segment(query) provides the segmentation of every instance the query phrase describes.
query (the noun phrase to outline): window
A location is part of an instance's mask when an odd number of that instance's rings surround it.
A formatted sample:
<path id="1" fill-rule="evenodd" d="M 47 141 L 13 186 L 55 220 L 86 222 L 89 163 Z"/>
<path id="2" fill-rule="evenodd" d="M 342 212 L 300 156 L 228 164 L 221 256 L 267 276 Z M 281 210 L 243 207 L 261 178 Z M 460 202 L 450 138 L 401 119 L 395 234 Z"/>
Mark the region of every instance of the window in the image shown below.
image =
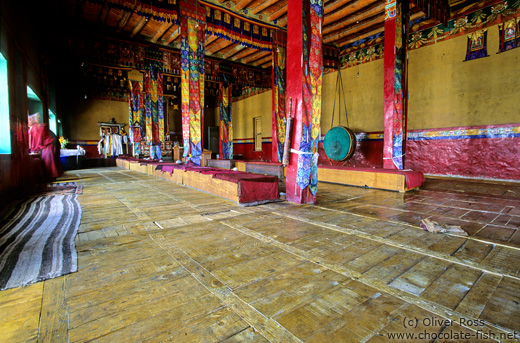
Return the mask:
<path id="1" fill-rule="evenodd" d="M 55 114 L 50 110 L 49 111 L 49 128 L 54 134 L 58 135 L 57 127 L 57 123 Z"/>
<path id="2" fill-rule="evenodd" d="M 10 118 L 9 112 L 8 93 L 9 95 L 8 88 L 7 61 L 0 52 L 0 154 L 10 154 L 11 152 Z"/>
<path id="3" fill-rule="evenodd" d="M 255 117 L 254 119 L 253 117 L 254 123 L 254 151 L 262 151 L 262 133 L 261 124 L 262 118 L 260 117 Z"/>
<path id="4" fill-rule="evenodd" d="M 32 87 L 27 86 L 27 90 L 28 108 L 29 116 L 32 116 L 38 113 L 38 115 L 32 118 L 36 118 L 36 123 L 42 124 L 43 122 L 43 105 L 39 97 L 31 88 Z"/>

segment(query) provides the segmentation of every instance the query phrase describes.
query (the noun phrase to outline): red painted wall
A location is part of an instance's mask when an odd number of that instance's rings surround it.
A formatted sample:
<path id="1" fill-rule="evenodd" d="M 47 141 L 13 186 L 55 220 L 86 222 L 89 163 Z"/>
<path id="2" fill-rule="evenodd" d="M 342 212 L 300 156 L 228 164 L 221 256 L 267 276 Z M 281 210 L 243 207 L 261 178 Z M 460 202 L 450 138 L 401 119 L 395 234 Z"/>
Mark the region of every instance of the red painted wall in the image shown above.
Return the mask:
<path id="1" fill-rule="evenodd" d="M 254 151 L 254 143 L 233 143 L 233 154 L 235 158 L 243 160 L 254 161 L 272 161 L 272 145 L 269 141 L 269 143 L 262 143 L 262 151 Z"/>
<path id="2" fill-rule="evenodd" d="M 323 148 L 323 142 L 319 142 L 319 155 L 318 164 L 321 165 L 331 165 L 330 164 L 338 166 L 372 168 L 383 168 L 383 140 L 368 140 L 366 141 L 357 142 L 355 153 L 353 155 L 350 159 L 344 162 L 331 161 L 327 157 Z"/>
<path id="3" fill-rule="evenodd" d="M 412 130 L 408 132 L 408 139 L 406 143 L 405 168 L 420 171 L 425 174 L 434 175 L 479 178 L 501 180 L 520 180 L 520 124 L 448 128 L 425 130 Z M 343 164 L 348 167 L 378 168 L 383 167 L 383 141 L 379 138 L 358 141 L 353 157 Z M 329 161 L 324 152 L 322 143 L 320 143 L 320 150 L 319 165 L 328 165 Z M 342 162 L 333 162 L 333 165 L 343 165 Z M 370 134 L 381 135 L 379 132 Z"/>

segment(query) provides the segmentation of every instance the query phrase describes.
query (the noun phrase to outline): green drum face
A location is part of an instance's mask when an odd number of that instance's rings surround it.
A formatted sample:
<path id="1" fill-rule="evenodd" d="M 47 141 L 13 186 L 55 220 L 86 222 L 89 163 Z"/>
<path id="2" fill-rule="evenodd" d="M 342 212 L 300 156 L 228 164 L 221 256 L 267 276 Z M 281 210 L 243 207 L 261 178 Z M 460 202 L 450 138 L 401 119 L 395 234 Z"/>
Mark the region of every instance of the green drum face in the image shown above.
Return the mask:
<path id="1" fill-rule="evenodd" d="M 345 127 L 341 126 L 336 126 L 327 132 L 324 139 L 324 149 L 326 154 L 329 159 L 336 161 L 343 161 L 349 158 L 353 155 L 355 148 L 356 144 L 356 140 L 355 135 L 351 130 Z"/>

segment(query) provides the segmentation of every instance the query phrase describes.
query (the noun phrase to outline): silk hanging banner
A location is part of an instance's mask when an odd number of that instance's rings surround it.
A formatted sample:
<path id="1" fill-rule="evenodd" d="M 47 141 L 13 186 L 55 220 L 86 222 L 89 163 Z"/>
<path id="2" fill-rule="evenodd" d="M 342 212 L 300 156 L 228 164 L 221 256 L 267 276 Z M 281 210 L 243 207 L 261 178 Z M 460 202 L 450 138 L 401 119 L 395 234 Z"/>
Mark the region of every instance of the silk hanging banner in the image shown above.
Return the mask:
<path id="1" fill-rule="evenodd" d="M 139 73 L 141 77 L 141 81 L 138 80 L 136 81 L 129 78 L 129 126 L 130 134 L 132 138 L 133 148 L 133 154 L 138 156 L 141 152 L 140 147 L 140 142 L 142 138 L 142 130 L 144 126 L 143 115 L 144 104 L 143 103 L 143 80 L 142 82 L 143 75 Z"/>
<path id="2" fill-rule="evenodd" d="M 184 149 L 184 157 L 189 161 L 197 165 L 201 165 L 202 149 L 202 132 L 204 112 L 204 87 L 205 81 L 204 70 L 205 34 L 204 9 L 187 3 L 188 2 L 181 2 L 181 16 L 180 20 L 181 28 L 181 89 L 182 121 Z"/>
<path id="3" fill-rule="evenodd" d="M 220 126 L 220 144 L 219 148 L 220 159 L 233 159 L 233 137 L 232 114 L 232 85 L 225 79 L 219 83 L 219 94 L 220 100 L 219 104 Z"/>
<path id="4" fill-rule="evenodd" d="M 277 145 L 278 162 L 282 164 L 284 146 L 286 133 L 286 112 L 285 108 L 286 100 L 286 49 L 282 46 L 277 46 L 273 48 L 273 57 L 272 59 L 274 79 L 273 87 L 274 97 L 274 104 L 273 108 L 274 114 L 274 120 L 276 120 L 277 142 L 272 143 Z"/>
<path id="5" fill-rule="evenodd" d="M 304 70 L 303 77 L 303 95 L 302 134 L 300 142 L 296 182 L 302 191 L 308 186 L 312 194 L 315 195 L 317 191 L 317 181 L 318 145 L 319 139 L 321 112 L 321 95 L 323 70 L 322 37 L 321 31 L 323 18 L 323 4 L 322 0 L 310 0 L 310 9 L 302 11 L 303 17 L 303 66 Z"/>
<path id="6" fill-rule="evenodd" d="M 164 141 L 164 120 L 163 97 L 163 75 L 162 71 L 163 55 L 162 51 L 152 47 L 145 50 L 145 69 L 146 67 L 144 78 L 144 102 L 146 121 L 146 140 L 148 144 L 160 145 L 160 143 Z"/>

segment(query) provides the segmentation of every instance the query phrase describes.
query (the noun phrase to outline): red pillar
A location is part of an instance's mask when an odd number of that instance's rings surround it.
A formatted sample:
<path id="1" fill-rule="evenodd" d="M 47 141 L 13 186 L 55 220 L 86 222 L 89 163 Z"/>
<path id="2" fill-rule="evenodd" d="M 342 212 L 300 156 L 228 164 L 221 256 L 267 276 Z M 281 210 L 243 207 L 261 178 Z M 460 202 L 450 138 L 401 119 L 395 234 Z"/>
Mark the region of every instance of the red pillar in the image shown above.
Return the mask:
<path id="1" fill-rule="evenodd" d="M 408 62 L 407 55 L 408 30 L 409 18 L 409 0 L 386 0 L 385 33 L 384 72 L 384 134 L 383 167 L 390 169 L 404 169 L 404 156 L 407 126 L 407 101 L 408 97 L 407 86 L 407 66 Z"/>
<path id="2" fill-rule="evenodd" d="M 287 116 L 291 115 L 293 119 L 291 139 L 291 148 L 297 151 L 301 149 L 303 126 L 312 127 L 311 131 L 313 135 L 319 130 L 319 118 L 321 114 L 321 107 L 312 119 L 316 119 L 317 123 L 311 122 L 308 111 L 315 111 L 306 106 L 312 104 L 312 99 L 308 93 L 304 99 L 304 83 L 309 81 L 311 69 L 315 72 L 322 69 L 322 55 L 315 55 L 315 51 L 309 51 L 310 59 L 314 59 L 313 69 L 307 66 L 307 76 L 304 80 L 304 67 L 303 49 L 310 49 L 303 46 L 303 31 L 302 12 L 306 11 L 307 18 L 311 18 L 311 23 L 308 27 L 309 46 L 317 42 L 315 37 L 309 37 L 319 32 L 318 44 L 312 46 L 321 52 L 321 17 L 317 18 L 312 24 L 313 16 L 309 13 L 313 10 L 303 6 L 309 5 L 307 1 L 289 0 L 288 5 L 287 55 L 286 62 L 286 106 Z M 298 165 L 299 154 L 291 152 L 286 178 L 286 199 L 291 202 L 300 203 L 316 203 L 316 194 L 312 194 L 309 186 L 300 188 L 297 183 Z M 316 92 L 321 99 L 321 73 L 319 77 Z M 320 26 L 316 32 L 312 34 L 312 25 Z M 322 3 L 318 0 L 318 5 L 322 14 Z M 317 148 L 317 141 L 314 137 L 311 142 L 316 142 Z M 305 92 L 310 92 L 308 87 Z M 308 130 L 307 136 L 311 134 Z M 309 141 L 308 136 L 305 142 Z M 288 127 L 286 132 L 290 132 Z"/>
<path id="3" fill-rule="evenodd" d="M 278 119 L 276 114 L 275 103 L 275 89 L 276 85 L 275 72 L 275 68 L 276 64 L 274 61 L 275 55 L 274 51 L 272 54 L 273 59 L 272 68 L 272 158 L 272 162 L 278 162 L 278 150 L 277 143 L 278 139 L 277 124 Z M 275 49 L 274 44 L 272 49 Z"/>

